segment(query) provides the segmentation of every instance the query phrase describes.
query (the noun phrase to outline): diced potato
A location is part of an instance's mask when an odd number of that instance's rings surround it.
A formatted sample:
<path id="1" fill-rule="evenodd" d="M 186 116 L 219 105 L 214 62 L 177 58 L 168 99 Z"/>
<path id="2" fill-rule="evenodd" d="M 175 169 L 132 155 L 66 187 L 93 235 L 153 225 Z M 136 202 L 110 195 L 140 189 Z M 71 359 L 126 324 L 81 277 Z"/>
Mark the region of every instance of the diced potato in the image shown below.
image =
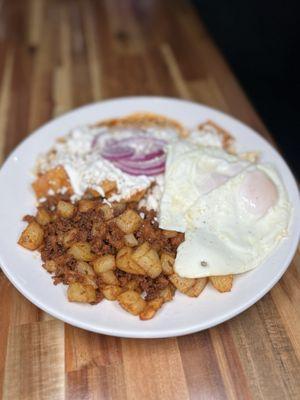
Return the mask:
<path id="1" fill-rule="evenodd" d="M 127 210 L 117 217 L 115 219 L 116 225 L 126 234 L 134 233 L 139 227 L 142 221 L 141 217 L 134 211 L 130 209 L 127 209 Z"/>
<path id="2" fill-rule="evenodd" d="M 126 208 L 126 204 L 125 203 L 121 203 L 117 202 L 116 203 L 112 203 L 112 206 L 115 218 L 117 216 L 118 216 L 124 212 Z"/>
<path id="3" fill-rule="evenodd" d="M 99 221 L 95 222 L 94 221 L 92 228 L 92 234 L 93 236 L 97 236 L 104 237 L 106 233 L 107 229 L 106 225 L 102 222 L 97 222 Z"/>
<path id="4" fill-rule="evenodd" d="M 117 299 L 120 294 L 124 291 L 120 286 L 114 285 L 106 285 L 102 290 L 102 292 L 105 298 L 112 301 Z"/>
<path id="5" fill-rule="evenodd" d="M 164 302 L 167 302 L 172 300 L 175 292 L 175 289 L 173 285 L 170 285 L 165 288 L 161 290 L 159 297 L 163 298 Z"/>
<path id="6" fill-rule="evenodd" d="M 36 216 L 36 220 L 40 225 L 44 226 L 50 223 L 51 221 L 51 216 L 47 211 L 47 210 L 43 208 L 39 208 Z"/>
<path id="7" fill-rule="evenodd" d="M 124 236 L 124 241 L 126 245 L 126 246 L 133 247 L 137 246 L 138 244 L 138 242 L 134 235 L 134 234 L 130 233 L 132 234 L 128 234 Z"/>
<path id="8" fill-rule="evenodd" d="M 50 273 L 52 273 L 56 271 L 57 266 L 54 260 L 47 260 L 43 265 L 44 268 Z"/>
<path id="9" fill-rule="evenodd" d="M 137 191 L 137 192 L 133 194 L 128 198 L 124 201 L 129 202 L 139 202 L 144 196 L 147 190 L 148 189 L 144 189 L 144 190 Z"/>
<path id="10" fill-rule="evenodd" d="M 76 282 L 69 284 L 69 286 L 67 292 L 68 300 L 72 302 L 76 302 L 89 303 L 96 301 L 96 292 L 94 287 L 90 285 L 86 285 Z"/>
<path id="11" fill-rule="evenodd" d="M 98 206 L 97 209 L 102 211 L 104 220 L 107 221 L 113 218 L 114 216 L 113 208 L 110 205 L 106 204 L 102 204 Z"/>
<path id="12" fill-rule="evenodd" d="M 173 238 L 176 237 L 178 232 L 170 230 L 163 230 L 162 233 L 165 237 L 169 238 Z"/>
<path id="13" fill-rule="evenodd" d="M 198 297 L 205 287 L 208 281 L 208 279 L 206 278 L 196 278 L 195 281 L 196 281 L 194 285 L 189 289 L 188 290 L 185 294 L 191 297 Z"/>
<path id="14" fill-rule="evenodd" d="M 125 310 L 134 315 L 138 315 L 142 312 L 146 305 L 146 301 L 145 300 L 141 298 L 140 294 L 137 292 L 132 290 L 128 290 L 120 294 L 117 299 L 119 303 Z"/>
<path id="15" fill-rule="evenodd" d="M 76 265 L 76 271 L 83 275 L 96 276 L 95 272 L 92 266 L 86 262 L 84 261 L 78 261 Z"/>
<path id="16" fill-rule="evenodd" d="M 213 286 L 220 292 L 227 292 L 231 291 L 232 286 L 233 282 L 233 275 L 226 275 L 222 276 L 210 276 L 209 279 Z"/>
<path id="17" fill-rule="evenodd" d="M 105 180 L 101 182 L 101 186 L 106 195 L 110 192 L 115 191 L 117 189 L 117 185 L 115 181 Z"/>
<path id="18" fill-rule="evenodd" d="M 150 245 L 146 242 L 145 242 L 134 251 L 132 255 L 133 260 L 141 267 L 142 267 L 146 274 L 152 278 L 156 278 L 162 272 L 162 268 L 160 260 L 157 251 L 150 247 Z"/>
<path id="19" fill-rule="evenodd" d="M 85 242 L 77 242 L 73 244 L 72 244 L 70 248 L 68 250 L 68 254 L 72 255 L 76 260 L 81 261 L 91 261 L 95 259 L 95 255 L 91 252 L 91 247 L 89 243 Z"/>
<path id="20" fill-rule="evenodd" d="M 116 259 L 116 263 L 117 267 L 121 270 L 129 273 L 141 275 L 145 275 L 145 272 L 132 258 L 133 249 L 129 247 L 124 247 L 118 251 Z"/>
<path id="21" fill-rule="evenodd" d="M 38 198 L 47 197 L 48 193 L 50 189 L 56 192 L 60 189 L 64 187 L 66 188 L 68 193 L 72 195 L 73 191 L 68 176 L 64 168 L 59 166 L 48 171 L 42 175 L 38 177 L 32 185 L 33 188 L 37 197 Z"/>
<path id="22" fill-rule="evenodd" d="M 42 228 L 37 222 L 33 221 L 32 222 L 28 224 L 28 225 L 22 233 L 19 239 L 18 244 L 27 249 L 32 251 L 37 249 L 42 244 L 44 235 L 44 232 Z"/>
<path id="23" fill-rule="evenodd" d="M 141 320 L 147 320 L 152 319 L 158 310 L 162 305 L 164 302 L 163 298 L 158 298 L 148 301 L 146 306 L 139 316 Z"/>
<path id="24" fill-rule="evenodd" d="M 108 254 L 103 256 L 98 257 L 94 260 L 93 265 L 95 271 L 98 275 L 104 272 L 115 269 L 116 265 L 116 263 L 115 256 Z"/>
<path id="25" fill-rule="evenodd" d="M 62 242 L 64 246 L 64 247 L 68 248 L 73 244 L 77 241 L 76 240 L 78 232 L 76 228 L 74 228 L 70 230 L 63 234 Z"/>
<path id="26" fill-rule="evenodd" d="M 181 292 L 186 294 L 190 288 L 191 289 L 193 287 L 196 281 L 194 278 L 183 278 L 178 275 L 175 272 L 174 274 L 169 276 L 169 279 L 177 289 Z"/>
<path id="27" fill-rule="evenodd" d="M 84 198 L 89 200 L 99 198 L 100 196 L 99 192 L 94 189 L 90 188 L 89 188 L 85 191 L 84 196 Z"/>
<path id="28" fill-rule="evenodd" d="M 118 285 L 119 283 L 119 282 L 116 276 L 112 270 L 111 270 L 104 272 L 100 274 L 101 281 L 105 283 L 105 284 L 112 285 Z"/>
<path id="29" fill-rule="evenodd" d="M 60 216 L 64 218 L 71 218 L 73 215 L 75 210 L 75 206 L 72 203 L 60 200 L 58 203 L 57 208 L 57 212 L 59 215 Z"/>
<path id="30" fill-rule="evenodd" d="M 91 200 L 86 200 L 84 199 L 79 201 L 78 206 L 79 211 L 84 213 L 89 211 L 94 208 L 95 204 L 95 201 Z"/>
<path id="31" fill-rule="evenodd" d="M 133 280 L 129 280 L 124 287 L 127 290 L 132 290 L 136 291 L 140 293 L 142 292 L 142 290 L 139 286 L 138 280 L 137 282 L 135 279 L 131 279 Z"/>
<path id="32" fill-rule="evenodd" d="M 162 270 L 165 275 L 172 275 L 174 272 L 173 267 L 175 260 L 174 256 L 173 256 L 165 252 L 161 254 L 161 262 Z"/>

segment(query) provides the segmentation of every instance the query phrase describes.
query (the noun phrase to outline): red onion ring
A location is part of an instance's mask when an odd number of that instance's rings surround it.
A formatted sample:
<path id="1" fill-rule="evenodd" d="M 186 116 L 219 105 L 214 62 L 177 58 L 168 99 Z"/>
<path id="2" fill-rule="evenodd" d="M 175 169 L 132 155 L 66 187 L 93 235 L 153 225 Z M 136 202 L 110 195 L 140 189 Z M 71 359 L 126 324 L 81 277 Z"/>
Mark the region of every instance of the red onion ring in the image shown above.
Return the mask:
<path id="1" fill-rule="evenodd" d="M 156 175 L 164 172 L 165 168 L 165 163 L 166 155 L 165 157 L 164 147 L 167 143 L 165 140 L 159 139 L 152 136 L 144 136 L 133 136 L 124 138 L 119 140 L 109 139 L 105 144 L 101 151 L 101 156 L 106 159 L 114 163 L 115 166 L 125 172 L 132 175 L 148 175 L 146 176 Z"/>

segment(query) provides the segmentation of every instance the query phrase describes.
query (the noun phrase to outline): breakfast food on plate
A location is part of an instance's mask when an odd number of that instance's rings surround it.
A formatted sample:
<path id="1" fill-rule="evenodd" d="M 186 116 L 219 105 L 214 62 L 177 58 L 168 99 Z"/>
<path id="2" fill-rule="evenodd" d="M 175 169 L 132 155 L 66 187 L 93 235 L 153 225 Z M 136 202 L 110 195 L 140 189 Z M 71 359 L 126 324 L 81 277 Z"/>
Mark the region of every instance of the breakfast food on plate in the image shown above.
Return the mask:
<path id="1" fill-rule="evenodd" d="M 121 118 L 108 120 L 74 129 L 67 135 L 57 140 L 52 149 L 38 158 L 35 169 L 35 179 L 32 186 L 38 201 L 36 214 L 23 217 L 28 224 L 19 239 L 19 244 L 28 250 L 40 252 L 44 267 L 53 277 L 54 284 L 62 283 L 68 285 L 67 294 L 69 301 L 96 304 L 103 299 L 116 300 L 123 309 L 143 320 L 151 319 L 163 304 L 173 299 L 176 290 L 190 297 L 198 297 L 209 281 L 220 293 L 231 291 L 234 275 L 253 269 L 265 259 L 282 238 L 287 235 L 291 209 L 284 187 L 276 170 L 271 166 L 259 163 L 259 155 L 255 152 L 237 154 L 233 136 L 209 120 L 192 129 L 185 128 L 176 121 L 157 115 L 140 113 Z"/>

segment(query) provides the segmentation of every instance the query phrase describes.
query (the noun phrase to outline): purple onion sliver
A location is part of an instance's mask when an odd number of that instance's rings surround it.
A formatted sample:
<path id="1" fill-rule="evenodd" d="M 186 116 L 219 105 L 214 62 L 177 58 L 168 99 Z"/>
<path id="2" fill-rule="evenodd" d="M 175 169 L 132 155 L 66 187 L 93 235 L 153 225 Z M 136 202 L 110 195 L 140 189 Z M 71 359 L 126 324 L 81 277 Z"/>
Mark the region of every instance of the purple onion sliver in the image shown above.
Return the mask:
<path id="1" fill-rule="evenodd" d="M 160 156 L 164 155 L 164 151 L 162 149 L 158 149 L 151 152 L 144 154 L 139 154 L 133 155 L 130 159 L 133 161 L 146 161 L 154 158 Z"/>
<path id="2" fill-rule="evenodd" d="M 141 175 L 152 176 L 158 175 L 164 172 L 165 171 L 165 167 L 164 165 L 158 168 L 150 168 L 146 170 L 141 170 L 136 168 L 132 168 L 123 166 L 116 165 L 120 170 L 131 175 L 137 176 Z"/>

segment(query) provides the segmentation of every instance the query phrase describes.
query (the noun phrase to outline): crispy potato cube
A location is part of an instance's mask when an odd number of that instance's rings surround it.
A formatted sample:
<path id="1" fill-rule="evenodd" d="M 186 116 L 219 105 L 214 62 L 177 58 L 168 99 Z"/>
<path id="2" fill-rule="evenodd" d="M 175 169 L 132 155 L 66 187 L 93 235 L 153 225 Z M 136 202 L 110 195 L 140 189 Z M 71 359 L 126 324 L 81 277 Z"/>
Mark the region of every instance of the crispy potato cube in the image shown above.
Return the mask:
<path id="1" fill-rule="evenodd" d="M 169 238 L 173 238 L 176 237 L 178 232 L 170 230 L 163 230 L 162 233 L 165 237 Z"/>
<path id="2" fill-rule="evenodd" d="M 72 244 L 70 248 L 68 250 L 68 254 L 72 255 L 76 260 L 81 261 L 91 261 L 95 259 L 95 255 L 91 252 L 91 247 L 89 243 L 85 242 L 77 242 L 73 244 Z"/>
<path id="3" fill-rule="evenodd" d="M 105 283 L 105 284 L 112 285 L 118 285 L 119 283 L 119 282 L 116 276 L 112 270 L 107 270 L 109 271 L 103 272 L 100 275 L 101 281 Z"/>
<path id="4" fill-rule="evenodd" d="M 115 219 L 116 225 L 126 234 L 134 233 L 139 227 L 142 221 L 141 217 L 134 211 L 130 209 L 127 209 L 127 210 L 117 217 Z"/>
<path id="5" fill-rule="evenodd" d="M 70 230 L 63 234 L 62 242 L 64 246 L 64 247 L 68 248 L 73 244 L 76 242 L 77 234 L 78 232 L 76 228 L 74 228 Z"/>
<path id="6" fill-rule="evenodd" d="M 59 166 L 50 170 L 38 177 L 32 185 L 33 188 L 37 197 L 38 198 L 47 197 L 48 193 L 50 189 L 56 192 L 60 189 L 64 187 L 66 188 L 68 193 L 72 195 L 73 191 L 68 176 L 64 168 Z"/>
<path id="7" fill-rule="evenodd" d="M 47 210 L 43 208 L 39 208 L 36 216 L 36 220 L 40 225 L 44 226 L 50 223 L 51 221 L 51 216 L 47 211 Z"/>
<path id="8" fill-rule="evenodd" d="M 57 266 L 54 260 L 47 260 L 43 265 L 44 268 L 50 273 L 55 272 L 57 267 Z"/>
<path id="9" fill-rule="evenodd" d="M 112 206 L 111 206 L 107 204 L 102 204 L 98 206 L 97 209 L 102 211 L 104 220 L 107 221 L 113 218 L 114 216 L 114 212 Z"/>
<path id="10" fill-rule="evenodd" d="M 185 294 L 191 297 L 198 297 L 205 287 L 208 281 L 208 279 L 206 278 L 196 278 L 195 280 L 195 284 L 189 289 L 188 290 Z"/>
<path id="11" fill-rule="evenodd" d="M 181 292 L 186 294 L 190 288 L 191 289 L 194 285 L 196 280 L 193 278 L 183 278 L 178 275 L 175 272 L 174 274 L 169 276 L 169 279 L 174 286 Z"/>
<path id="12" fill-rule="evenodd" d="M 134 234 L 130 233 L 132 234 L 128 234 L 124 236 L 124 241 L 126 245 L 126 246 L 133 247 L 137 246 L 138 244 L 138 242 L 134 235 Z"/>
<path id="13" fill-rule="evenodd" d="M 124 288 L 127 290 L 133 290 L 140 293 L 142 292 L 142 290 L 139 285 L 138 281 L 134 279 L 131 280 L 130 280 L 125 284 Z"/>
<path id="14" fill-rule="evenodd" d="M 98 275 L 104 272 L 115 269 L 116 267 L 116 263 L 115 256 L 108 254 L 107 255 L 101 256 L 96 258 L 93 263 L 93 267 L 95 271 Z"/>
<path id="15" fill-rule="evenodd" d="M 173 267 L 175 260 L 174 256 L 173 256 L 168 253 L 165 253 L 165 252 L 161 254 L 161 262 L 162 270 L 165 275 L 172 275 L 174 272 Z"/>
<path id="16" fill-rule="evenodd" d="M 150 244 L 147 242 L 145 242 L 139 246 L 134 250 L 133 254 L 133 258 L 136 262 L 148 252 L 151 248 Z"/>
<path id="17" fill-rule="evenodd" d="M 76 265 L 76 271 L 83 275 L 96 276 L 95 272 L 92 266 L 86 262 L 84 261 L 78 261 Z"/>
<path id="18" fill-rule="evenodd" d="M 75 206 L 72 203 L 60 200 L 58 203 L 57 207 L 57 211 L 58 215 L 64 218 L 71 218 L 73 215 L 75 210 Z"/>
<path id="19" fill-rule="evenodd" d="M 147 275 L 151 277 L 152 278 L 156 278 L 162 272 L 162 268 L 160 260 L 157 251 L 150 247 L 150 245 L 146 242 L 145 242 L 134 251 L 132 255 L 133 260 L 141 267 L 143 268 Z"/>
<path id="20" fill-rule="evenodd" d="M 113 213 L 114 211 L 114 216 L 116 217 L 123 213 L 124 212 L 126 208 L 126 204 L 125 203 L 121 203 L 117 202 L 116 203 L 112 203 Z"/>
<path id="21" fill-rule="evenodd" d="M 216 290 L 217 289 L 220 292 L 227 292 L 231 291 L 232 286 L 233 282 L 233 275 L 226 275 L 222 276 L 210 276 L 209 279 L 212 284 Z"/>
<path id="22" fill-rule="evenodd" d="M 106 285 L 102 290 L 102 292 L 105 298 L 112 301 L 117 299 L 120 294 L 124 291 L 120 286 L 114 285 Z"/>
<path id="23" fill-rule="evenodd" d="M 157 298 L 148 302 L 146 306 L 142 312 L 140 313 L 139 318 L 142 320 L 147 320 L 152 319 L 158 310 L 162 305 L 164 302 L 163 298 Z"/>
<path id="24" fill-rule="evenodd" d="M 117 185 L 115 181 L 105 180 L 101 182 L 101 186 L 106 195 L 110 192 L 115 191 L 117 189 Z"/>
<path id="25" fill-rule="evenodd" d="M 159 297 L 161 297 L 164 301 L 165 302 L 171 301 L 173 298 L 175 291 L 175 289 L 173 285 L 170 285 L 165 288 L 161 290 Z"/>
<path id="26" fill-rule="evenodd" d="M 146 305 L 146 301 L 145 300 L 141 298 L 140 294 L 137 292 L 132 290 L 128 290 L 120 294 L 117 299 L 119 303 L 125 310 L 134 315 L 138 315 L 142 312 Z"/>
<path id="27" fill-rule="evenodd" d="M 139 266 L 132 258 L 133 249 L 129 247 L 124 247 L 118 251 L 116 258 L 116 263 L 117 267 L 121 270 L 129 273 L 141 275 L 145 275 L 145 273 L 144 269 Z"/>
<path id="28" fill-rule="evenodd" d="M 139 202 L 144 196 L 147 190 L 148 189 L 142 189 L 144 190 L 140 190 L 136 192 L 129 197 L 124 200 L 127 202 Z"/>
<path id="29" fill-rule="evenodd" d="M 79 201 L 78 206 L 79 211 L 84 213 L 89 211 L 93 209 L 95 206 L 95 202 L 96 201 L 83 199 Z"/>
<path id="30" fill-rule="evenodd" d="M 76 302 L 89 303 L 96 301 L 96 293 L 95 288 L 90 285 L 86 285 L 76 282 L 69 284 L 69 286 L 67 292 L 68 300 L 72 302 Z"/>
<path id="31" fill-rule="evenodd" d="M 37 249 L 42 244 L 44 235 L 44 232 L 42 228 L 37 222 L 33 221 L 28 224 L 28 225 L 22 233 L 19 239 L 18 244 L 27 249 L 32 251 Z"/>

